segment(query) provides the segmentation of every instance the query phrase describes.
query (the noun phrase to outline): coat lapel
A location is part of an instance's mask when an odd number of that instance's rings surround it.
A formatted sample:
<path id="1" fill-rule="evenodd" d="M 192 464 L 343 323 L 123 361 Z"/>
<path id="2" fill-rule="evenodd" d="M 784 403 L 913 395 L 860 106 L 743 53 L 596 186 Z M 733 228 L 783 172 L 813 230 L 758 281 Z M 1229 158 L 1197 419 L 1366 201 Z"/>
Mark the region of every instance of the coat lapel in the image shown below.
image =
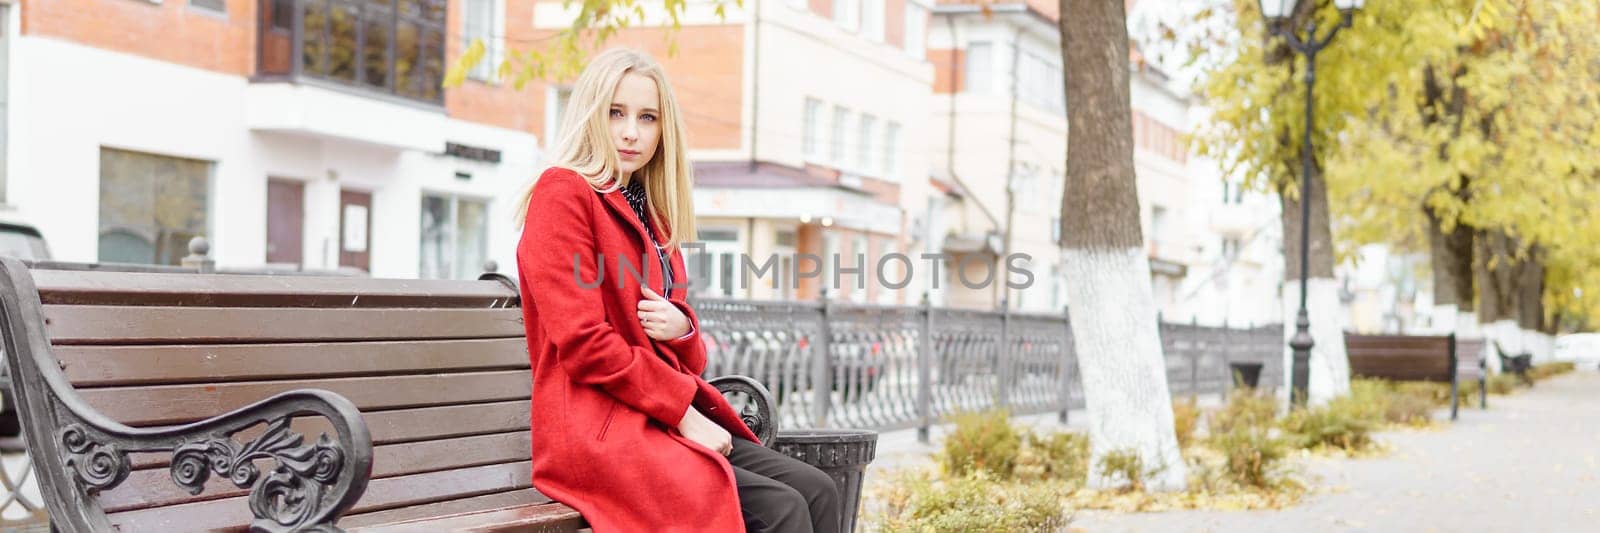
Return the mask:
<path id="1" fill-rule="evenodd" d="M 619 189 L 608 193 L 597 193 L 601 198 L 603 203 L 609 207 L 614 215 L 623 219 L 636 234 L 639 241 L 644 244 L 647 273 L 647 280 L 653 286 L 660 282 L 660 263 L 655 256 L 655 251 L 651 243 L 651 234 L 639 219 L 628 202 Z M 682 280 L 681 273 L 677 270 L 673 256 L 677 254 L 669 253 L 669 263 L 674 269 L 674 280 Z M 668 293 L 661 296 L 671 299 L 673 288 L 669 287 Z M 628 258 L 632 260 L 639 258 Z"/>

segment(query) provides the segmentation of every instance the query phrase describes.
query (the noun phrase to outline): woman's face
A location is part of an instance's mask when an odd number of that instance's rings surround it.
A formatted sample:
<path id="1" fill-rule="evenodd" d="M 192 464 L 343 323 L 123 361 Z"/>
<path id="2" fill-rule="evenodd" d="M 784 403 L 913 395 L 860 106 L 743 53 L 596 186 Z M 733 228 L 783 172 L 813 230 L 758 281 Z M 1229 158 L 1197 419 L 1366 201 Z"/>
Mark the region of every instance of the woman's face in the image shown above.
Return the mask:
<path id="1" fill-rule="evenodd" d="M 634 73 L 627 73 L 618 84 L 609 111 L 611 136 L 618 153 L 622 175 L 628 176 L 646 165 L 654 155 L 661 136 L 661 131 L 658 89 L 652 78 Z"/>

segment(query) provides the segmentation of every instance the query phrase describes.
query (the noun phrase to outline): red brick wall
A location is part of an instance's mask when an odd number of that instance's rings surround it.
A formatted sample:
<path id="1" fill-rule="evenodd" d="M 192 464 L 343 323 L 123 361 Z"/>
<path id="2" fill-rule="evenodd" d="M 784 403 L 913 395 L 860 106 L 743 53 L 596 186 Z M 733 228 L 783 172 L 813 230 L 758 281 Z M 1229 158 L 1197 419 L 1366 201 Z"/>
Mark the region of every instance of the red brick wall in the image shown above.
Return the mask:
<path id="1" fill-rule="evenodd" d="M 831 19 L 833 15 L 833 8 L 834 0 L 809 0 L 809 7 L 812 12 L 826 19 Z"/>
<path id="2" fill-rule="evenodd" d="M 956 49 L 928 49 L 927 54 L 928 60 L 935 69 L 935 76 L 933 91 L 939 94 L 948 94 L 952 92 L 959 92 L 964 85 L 963 80 L 959 79 L 959 73 L 963 71 L 964 65 L 964 50 Z M 951 55 L 954 55 L 954 65 L 951 64 Z"/>
<path id="3" fill-rule="evenodd" d="M 168 0 L 158 5 L 143 0 L 21 0 L 22 34 L 56 38 L 98 48 L 126 53 L 207 70 L 243 76 L 253 71 L 256 0 L 228 0 L 226 18 L 190 6 L 188 0 Z"/>
<path id="4" fill-rule="evenodd" d="M 885 39 L 888 44 L 898 47 L 904 47 L 905 31 L 906 5 L 907 0 L 885 0 Z"/>

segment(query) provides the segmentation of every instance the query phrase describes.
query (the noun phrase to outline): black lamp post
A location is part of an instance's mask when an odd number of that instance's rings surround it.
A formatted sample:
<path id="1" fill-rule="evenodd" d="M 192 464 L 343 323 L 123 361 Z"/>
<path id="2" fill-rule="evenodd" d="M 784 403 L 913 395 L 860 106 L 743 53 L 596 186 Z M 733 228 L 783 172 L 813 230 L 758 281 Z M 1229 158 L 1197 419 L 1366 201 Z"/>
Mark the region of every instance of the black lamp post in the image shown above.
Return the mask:
<path id="1" fill-rule="evenodd" d="M 1314 343 L 1310 333 L 1307 306 L 1308 255 L 1309 241 L 1310 182 L 1312 178 L 1313 91 L 1315 79 L 1315 57 L 1337 34 L 1340 29 L 1350 26 L 1353 14 L 1362 6 L 1364 0 L 1333 0 L 1342 15 L 1341 22 L 1323 36 L 1318 38 L 1315 17 L 1307 17 L 1305 36 L 1301 37 L 1293 26 L 1292 16 L 1301 0 L 1257 0 L 1270 33 L 1284 38 L 1292 50 L 1306 57 L 1305 83 L 1306 87 L 1305 112 L 1306 116 L 1304 142 L 1302 154 L 1301 200 L 1299 309 L 1296 318 L 1296 332 L 1289 342 L 1293 355 L 1291 374 L 1292 400 L 1295 406 L 1304 406 L 1307 400 L 1307 390 L 1309 382 L 1309 358 Z"/>

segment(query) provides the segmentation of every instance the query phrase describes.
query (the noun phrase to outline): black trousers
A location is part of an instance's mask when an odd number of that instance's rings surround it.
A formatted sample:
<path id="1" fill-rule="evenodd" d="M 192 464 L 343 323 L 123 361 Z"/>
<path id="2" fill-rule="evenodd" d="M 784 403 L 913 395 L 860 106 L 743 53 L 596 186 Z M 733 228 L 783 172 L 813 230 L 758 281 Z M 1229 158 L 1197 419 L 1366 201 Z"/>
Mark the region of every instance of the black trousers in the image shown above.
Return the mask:
<path id="1" fill-rule="evenodd" d="M 835 482 L 826 474 L 815 467 L 736 436 L 729 459 L 734 471 L 741 508 L 748 531 L 768 533 L 838 533 L 842 526 L 842 500 Z"/>

